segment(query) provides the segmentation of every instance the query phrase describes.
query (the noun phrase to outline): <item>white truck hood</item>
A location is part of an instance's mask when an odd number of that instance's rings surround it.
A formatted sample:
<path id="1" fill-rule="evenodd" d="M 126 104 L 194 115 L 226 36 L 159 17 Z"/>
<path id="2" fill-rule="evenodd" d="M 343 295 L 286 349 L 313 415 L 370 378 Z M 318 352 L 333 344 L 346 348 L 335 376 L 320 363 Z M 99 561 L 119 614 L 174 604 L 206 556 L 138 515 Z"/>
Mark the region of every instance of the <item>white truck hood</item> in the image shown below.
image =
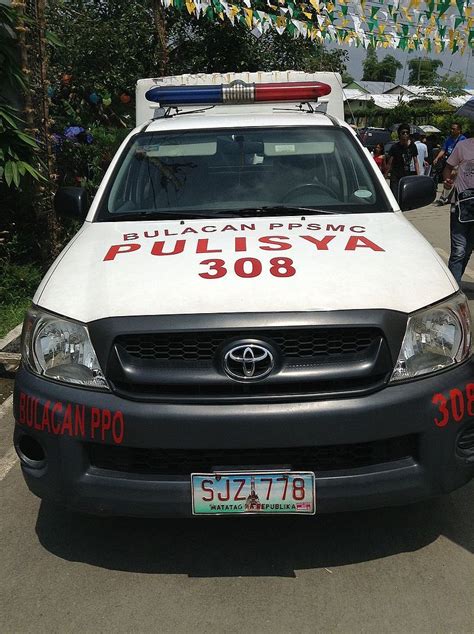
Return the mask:
<path id="1" fill-rule="evenodd" d="M 456 291 L 456 284 L 439 257 L 426 241 L 400 213 L 370 214 L 294 216 L 289 217 L 138 222 L 86 223 L 54 263 L 38 289 L 33 302 L 45 309 L 84 322 L 115 316 L 131 316 L 209 313 L 319 311 L 359 309 L 390 309 L 408 313 L 438 301 Z"/>

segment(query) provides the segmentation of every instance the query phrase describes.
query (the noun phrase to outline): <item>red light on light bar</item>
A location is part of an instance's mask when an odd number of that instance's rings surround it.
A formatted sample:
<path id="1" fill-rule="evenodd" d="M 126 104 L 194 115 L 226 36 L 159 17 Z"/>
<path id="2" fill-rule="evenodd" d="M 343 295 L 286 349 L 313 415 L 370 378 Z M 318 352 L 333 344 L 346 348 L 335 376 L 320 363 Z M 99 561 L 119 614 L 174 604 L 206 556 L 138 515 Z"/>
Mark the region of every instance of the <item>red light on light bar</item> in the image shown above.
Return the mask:
<path id="1" fill-rule="evenodd" d="M 284 83 L 255 84 L 255 102 L 301 101 L 315 101 L 320 97 L 330 94 L 331 90 L 331 86 L 327 84 L 319 82 L 290 82 Z"/>

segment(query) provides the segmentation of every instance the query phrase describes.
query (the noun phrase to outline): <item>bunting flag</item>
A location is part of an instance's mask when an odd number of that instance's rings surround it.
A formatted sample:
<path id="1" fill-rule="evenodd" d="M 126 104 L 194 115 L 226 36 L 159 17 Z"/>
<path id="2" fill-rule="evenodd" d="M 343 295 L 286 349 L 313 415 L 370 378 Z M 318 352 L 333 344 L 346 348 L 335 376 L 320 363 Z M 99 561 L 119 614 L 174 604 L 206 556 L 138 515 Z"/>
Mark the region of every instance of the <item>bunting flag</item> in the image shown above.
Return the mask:
<path id="1" fill-rule="evenodd" d="M 272 28 L 280 34 L 286 32 L 295 38 L 300 37 L 321 43 L 335 41 L 340 44 L 350 44 L 366 48 L 370 45 L 383 48 L 398 48 L 411 51 L 421 50 L 438 52 L 447 50 L 464 53 L 466 49 L 474 48 L 474 0 L 170 0 L 159 0 L 165 8 L 173 7 L 177 10 L 188 12 L 198 18 L 204 17 L 216 21 L 228 20 L 233 25 L 241 25 L 250 30 L 257 38 Z"/>

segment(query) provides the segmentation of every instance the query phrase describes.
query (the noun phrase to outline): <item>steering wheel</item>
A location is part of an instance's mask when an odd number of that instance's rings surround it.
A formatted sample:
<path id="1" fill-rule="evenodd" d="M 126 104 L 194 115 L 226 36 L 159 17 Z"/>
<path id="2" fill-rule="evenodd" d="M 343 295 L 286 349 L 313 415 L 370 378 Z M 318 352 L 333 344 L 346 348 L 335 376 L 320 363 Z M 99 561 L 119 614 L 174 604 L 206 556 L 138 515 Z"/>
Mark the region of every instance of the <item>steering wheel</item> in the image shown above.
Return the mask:
<path id="1" fill-rule="evenodd" d="M 316 189 L 322 192 L 329 194 L 333 198 L 337 198 L 337 196 L 333 190 L 328 186 L 324 184 L 317 182 L 319 183 L 308 183 L 299 185 L 291 189 L 285 194 L 281 200 L 281 202 L 287 202 L 293 196 L 298 193 L 304 193 L 304 190 L 310 189 Z"/>

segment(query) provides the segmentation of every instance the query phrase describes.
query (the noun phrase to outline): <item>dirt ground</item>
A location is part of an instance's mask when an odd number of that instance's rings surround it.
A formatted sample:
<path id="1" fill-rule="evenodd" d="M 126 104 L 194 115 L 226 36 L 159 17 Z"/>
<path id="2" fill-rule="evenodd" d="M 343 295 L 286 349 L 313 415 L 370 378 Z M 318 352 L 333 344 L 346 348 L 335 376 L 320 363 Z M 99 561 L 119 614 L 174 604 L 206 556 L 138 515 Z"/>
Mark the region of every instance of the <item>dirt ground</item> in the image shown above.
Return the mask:
<path id="1" fill-rule="evenodd" d="M 0 404 L 4 402 L 13 392 L 14 379 L 4 378 L 0 378 Z"/>

